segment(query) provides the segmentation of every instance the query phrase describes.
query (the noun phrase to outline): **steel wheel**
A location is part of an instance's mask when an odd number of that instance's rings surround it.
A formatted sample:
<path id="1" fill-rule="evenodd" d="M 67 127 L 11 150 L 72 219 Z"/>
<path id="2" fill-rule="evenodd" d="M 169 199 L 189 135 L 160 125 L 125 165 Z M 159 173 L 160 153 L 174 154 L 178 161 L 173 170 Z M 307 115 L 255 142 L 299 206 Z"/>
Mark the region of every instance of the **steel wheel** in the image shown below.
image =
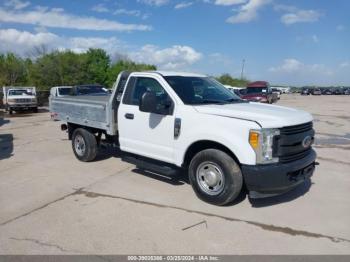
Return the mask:
<path id="1" fill-rule="evenodd" d="M 74 143 L 76 153 L 80 156 L 84 156 L 86 148 L 86 146 L 84 138 L 79 134 L 75 136 Z"/>
<path id="2" fill-rule="evenodd" d="M 217 195 L 221 193 L 223 191 L 225 182 L 225 178 L 221 169 L 218 165 L 212 162 L 203 162 L 198 166 L 196 174 L 197 182 L 201 190 L 210 195 Z"/>

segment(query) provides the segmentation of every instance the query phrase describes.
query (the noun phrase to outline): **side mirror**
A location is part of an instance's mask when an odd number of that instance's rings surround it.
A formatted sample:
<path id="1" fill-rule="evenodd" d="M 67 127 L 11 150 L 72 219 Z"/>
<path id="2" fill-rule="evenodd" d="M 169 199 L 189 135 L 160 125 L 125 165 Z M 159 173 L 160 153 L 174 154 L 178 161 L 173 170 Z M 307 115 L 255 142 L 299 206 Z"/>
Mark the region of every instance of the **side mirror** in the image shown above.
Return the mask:
<path id="1" fill-rule="evenodd" d="M 163 98 L 157 97 L 155 92 L 151 91 L 146 91 L 142 96 L 141 100 L 140 98 L 139 109 L 140 111 L 145 112 L 153 113 L 163 115 L 167 115 L 171 114 L 172 110 L 172 102 L 168 100 Z"/>
<path id="2" fill-rule="evenodd" d="M 150 91 L 146 91 L 142 96 L 140 100 L 139 106 L 139 110 L 143 112 L 156 113 L 157 109 L 157 98 L 155 92 Z"/>

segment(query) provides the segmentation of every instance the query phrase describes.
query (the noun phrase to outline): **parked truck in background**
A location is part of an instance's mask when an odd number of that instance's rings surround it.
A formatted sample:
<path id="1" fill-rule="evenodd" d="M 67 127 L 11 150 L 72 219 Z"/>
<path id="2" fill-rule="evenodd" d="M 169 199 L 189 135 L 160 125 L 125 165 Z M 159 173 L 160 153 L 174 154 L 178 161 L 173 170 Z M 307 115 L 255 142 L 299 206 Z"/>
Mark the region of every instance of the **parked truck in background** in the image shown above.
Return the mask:
<path id="1" fill-rule="evenodd" d="M 277 195 L 287 192 L 311 177 L 315 167 L 316 154 L 312 147 L 314 135 L 312 116 L 306 112 L 289 108 L 245 101 L 235 95 L 214 79 L 203 75 L 186 73 L 158 72 L 124 72 L 120 73 L 110 96 L 70 96 L 50 98 L 50 110 L 55 119 L 64 122 L 60 128 L 67 131 L 75 156 L 81 161 L 94 161 L 101 143 L 112 145 L 120 149 L 123 160 L 133 163 L 141 168 L 158 173 L 172 175 L 174 170 L 183 170 L 188 176 L 194 191 L 199 198 L 211 204 L 224 205 L 233 201 L 241 192 L 243 188 L 247 188 L 251 197 L 261 197 Z"/>
<path id="2" fill-rule="evenodd" d="M 60 97 L 65 96 L 70 94 L 72 87 L 73 86 L 55 86 L 50 89 L 50 96 L 53 97 Z"/>
<path id="3" fill-rule="evenodd" d="M 254 102 L 258 102 L 271 104 L 277 102 L 278 98 L 277 94 L 273 92 L 268 82 L 264 81 L 256 81 L 248 84 L 246 89 L 242 93 L 241 98 Z"/>
<path id="4" fill-rule="evenodd" d="M 6 111 L 8 111 L 10 115 L 14 111 L 18 112 L 23 111 L 29 111 L 38 112 L 38 106 L 36 94 L 36 88 L 34 87 L 3 87 L 3 107 L 4 105 Z"/>

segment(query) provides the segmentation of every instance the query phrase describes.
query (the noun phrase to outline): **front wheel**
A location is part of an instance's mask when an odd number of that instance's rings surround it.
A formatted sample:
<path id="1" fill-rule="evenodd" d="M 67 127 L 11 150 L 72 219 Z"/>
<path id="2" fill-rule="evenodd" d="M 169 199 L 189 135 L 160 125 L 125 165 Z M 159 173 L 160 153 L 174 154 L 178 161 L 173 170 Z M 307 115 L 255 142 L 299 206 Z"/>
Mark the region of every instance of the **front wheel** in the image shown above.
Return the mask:
<path id="1" fill-rule="evenodd" d="M 242 188 L 243 182 L 242 174 L 239 166 L 231 156 L 221 150 L 213 149 L 206 149 L 196 154 L 192 160 L 189 167 L 189 179 L 196 194 L 200 199 L 211 204 L 218 205 L 224 205 L 233 201 L 240 193 Z"/>
<path id="2" fill-rule="evenodd" d="M 95 137 L 92 133 L 87 130 L 80 128 L 76 128 L 78 129 L 75 129 L 72 135 L 72 145 L 73 151 L 75 155 L 80 161 L 87 162 L 94 160 L 97 154 L 97 142 Z"/>

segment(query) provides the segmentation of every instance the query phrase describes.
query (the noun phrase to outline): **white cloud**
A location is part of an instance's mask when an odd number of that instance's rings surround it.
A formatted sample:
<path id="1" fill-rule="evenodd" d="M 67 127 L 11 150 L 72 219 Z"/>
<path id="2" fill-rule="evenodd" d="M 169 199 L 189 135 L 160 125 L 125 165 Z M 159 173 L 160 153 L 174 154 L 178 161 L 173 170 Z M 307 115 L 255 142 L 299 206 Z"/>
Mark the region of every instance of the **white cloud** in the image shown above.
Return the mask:
<path id="1" fill-rule="evenodd" d="M 139 0 L 137 1 L 148 5 L 155 6 L 161 6 L 166 4 L 170 1 L 168 0 Z"/>
<path id="2" fill-rule="evenodd" d="M 282 15 L 281 20 L 284 24 L 289 25 L 297 23 L 306 22 L 314 22 L 318 21 L 321 15 L 318 11 L 312 10 L 295 10 L 297 11 L 293 12 Z"/>
<path id="3" fill-rule="evenodd" d="M 90 48 L 103 48 L 109 53 L 113 54 L 123 48 L 123 44 L 115 37 L 106 38 L 90 37 L 67 37 L 61 36 L 48 32 L 41 32 L 33 33 L 25 31 L 21 31 L 14 29 L 0 29 L 0 52 L 14 52 L 20 55 L 25 55 L 32 51 L 36 47 L 45 46 L 48 50 L 57 49 L 62 50 L 69 49 L 75 52 L 83 52 Z"/>
<path id="4" fill-rule="evenodd" d="M 84 30 L 118 31 L 147 31 L 152 29 L 152 27 L 147 25 L 139 24 L 128 24 L 120 23 L 116 21 L 104 19 L 100 19 L 93 17 L 80 16 L 68 14 L 61 11 L 53 10 L 46 11 L 48 10 L 20 11 L 11 11 L 5 10 L 0 7 L 0 22 L 11 23 L 15 23 L 30 24 L 38 26 L 75 29 Z"/>
<path id="5" fill-rule="evenodd" d="M 317 35 L 312 35 L 312 37 L 311 37 L 313 42 L 316 43 L 320 42 L 319 41 L 319 39 Z"/>
<path id="6" fill-rule="evenodd" d="M 337 25 L 336 30 L 336 31 L 340 32 L 345 30 L 347 28 L 345 26 L 340 24 L 341 25 Z"/>
<path id="7" fill-rule="evenodd" d="M 350 62 L 349 61 L 345 61 L 343 62 L 338 66 L 341 68 L 345 68 L 350 67 Z"/>
<path id="8" fill-rule="evenodd" d="M 59 50 L 65 50 L 69 49 L 78 53 L 84 52 L 90 48 L 102 48 L 112 55 L 118 53 L 128 54 L 129 57 L 135 61 L 146 63 L 155 64 L 162 69 L 183 69 L 193 64 L 202 58 L 202 54 L 198 52 L 191 47 L 187 46 L 176 45 L 162 49 L 153 45 L 146 45 L 137 50 L 130 51 L 130 47 L 115 37 L 108 37 L 104 38 L 100 37 L 69 37 L 61 36 L 48 32 L 37 32 L 33 33 L 26 31 L 20 31 L 16 29 L 0 29 L 0 52 L 14 52 L 25 57 L 27 55 L 37 47 L 43 46 L 48 50 L 58 49 Z"/>
<path id="9" fill-rule="evenodd" d="M 264 77 L 268 78 L 270 82 L 279 83 L 288 83 L 292 85 L 316 85 L 320 84 L 325 85 L 333 85 L 341 83 L 349 83 L 350 79 L 348 75 L 340 70 L 334 70 L 330 67 L 323 64 L 313 63 L 315 64 L 310 64 L 304 63 L 294 58 L 285 59 L 281 65 L 269 68 L 267 72 Z"/>
<path id="10" fill-rule="evenodd" d="M 274 72 L 281 72 L 292 73 L 299 70 L 303 67 L 303 64 L 299 61 L 295 59 L 291 58 L 287 59 L 285 59 L 283 64 L 281 66 L 275 67 L 271 67 L 269 70 L 269 71 Z"/>
<path id="11" fill-rule="evenodd" d="M 277 11 L 290 12 L 294 12 L 298 10 L 295 6 L 286 5 L 282 4 L 278 4 L 274 6 L 274 10 Z"/>
<path id="12" fill-rule="evenodd" d="M 45 6 L 37 5 L 36 7 L 35 5 L 35 10 L 36 10 L 40 12 L 45 12 L 49 10 L 49 7 Z"/>
<path id="13" fill-rule="evenodd" d="M 99 4 L 98 4 L 92 7 L 91 10 L 97 12 L 103 13 L 104 12 L 109 12 L 109 10 L 106 6 L 105 8 L 105 5 L 101 3 Z"/>
<path id="14" fill-rule="evenodd" d="M 257 18 L 258 14 L 258 10 L 265 5 L 270 3 L 272 1 L 270 0 L 248 0 L 250 1 L 243 5 L 239 8 L 238 14 L 235 15 L 230 17 L 226 20 L 226 22 L 234 24 L 239 23 L 247 23 Z"/>
<path id="15" fill-rule="evenodd" d="M 315 44 L 320 42 L 320 40 L 318 36 L 314 34 L 312 35 L 300 36 L 296 36 L 296 40 L 297 42 L 306 43 L 315 43 Z"/>
<path id="16" fill-rule="evenodd" d="M 215 0 L 215 5 L 220 5 L 227 6 L 241 4 L 245 3 L 249 0 Z"/>
<path id="17" fill-rule="evenodd" d="M 162 49 L 156 46 L 152 45 L 144 45 L 140 51 L 132 52 L 129 54 L 130 58 L 138 62 L 148 63 L 155 64 L 161 69 L 172 69 L 170 70 L 176 69 L 183 68 L 192 64 L 198 61 L 202 58 L 202 54 L 198 52 L 191 47 L 187 46 L 175 45 L 171 47 Z"/>
<path id="18" fill-rule="evenodd" d="M 122 9 L 118 9 L 114 11 L 113 14 L 116 15 L 124 15 L 137 16 L 137 17 L 141 15 L 141 12 L 138 10 L 132 10 Z"/>
<path id="19" fill-rule="evenodd" d="M 310 74 L 310 77 L 315 73 L 319 74 L 332 75 L 333 71 L 326 67 L 325 65 L 321 64 L 305 64 L 296 59 L 292 58 L 289 58 L 284 60 L 282 65 L 275 67 L 273 67 L 269 68 L 269 71 L 275 73 L 297 74 Z"/>
<path id="20" fill-rule="evenodd" d="M 112 54 L 116 52 L 120 51 L 122 43 L 115 37 L 104 38 L 94 37 L 71 37 L 69 38 L 62 38 L 63 41 L 66 41 L 66 43 L 62 43 L 60 48 L 58 49 L 69 49 L 75 52 L 80 53 L 84 52 L 90 48 L 101 48 L 105 50 L 109 53 Z"/>
<path id="21" fill-rule="evenodd" d="M 218 64 L 220 64 L 220 66 L 225 66 L 225 67 L 234 65 L 233 64 L 233 62 L 228 56 L 221 53 L 216 52 L 216 53 L 209 54 L 208 57 L 209 63 L 217 65 Z"/>
<path id="22" fill-rule="evenodd" d="M 62 8 L 52 8 L 51 11 L 54 12 L 64 12 L 64 9 Z"/>
<path id="23" fill-rule="evenodd" d="M 11 51 L 19 54 L 23 54 L 29 51 L 33 48 L 39 46 L 44 45 L 48 46 L 56 42 L 60 38 L 56 35 L 51 33 L 45 32 L 39 32 L 35 34 L 25 31 L 19 31 L 15 29 L 0 29 L 0 52 L 6 52 Z"/>
<path id="24" fill-rule="evenodd" d="M 8 0 L 7 2 L 6 0 L 4 5 L 11 8 L 18 10 L 22 9 L 30 5 L 30 2 L 28 1 L 22 2 L 24 1 L 16 0 Z"/>
<path id="25" fill-rule="evenodd" d="M 180 3 L 174 6 L 176 7 L 173 8 L 177 9 L 181 9 L 186 8 L 192 5 L 194 3 L 192 2 L 182 2 Z"/>

